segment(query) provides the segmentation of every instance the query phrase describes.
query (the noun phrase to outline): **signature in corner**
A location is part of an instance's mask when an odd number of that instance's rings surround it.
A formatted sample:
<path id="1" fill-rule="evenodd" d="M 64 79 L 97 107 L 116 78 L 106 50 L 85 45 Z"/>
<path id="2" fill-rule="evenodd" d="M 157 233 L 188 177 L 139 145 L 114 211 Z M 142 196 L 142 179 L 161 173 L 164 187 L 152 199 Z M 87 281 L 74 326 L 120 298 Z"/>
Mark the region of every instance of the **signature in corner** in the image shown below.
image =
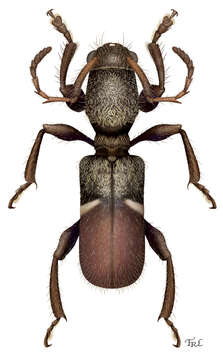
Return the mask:
<path id="1" fill-rule="evenodd" d="M 192 347 L 200 347 L 204 345 L 201 343 L 203 339 L 196 339 L 194 336 L 193 338 L 189 338 L 185 340 L 185 343 L 187 343 L 187 346 Z"/>

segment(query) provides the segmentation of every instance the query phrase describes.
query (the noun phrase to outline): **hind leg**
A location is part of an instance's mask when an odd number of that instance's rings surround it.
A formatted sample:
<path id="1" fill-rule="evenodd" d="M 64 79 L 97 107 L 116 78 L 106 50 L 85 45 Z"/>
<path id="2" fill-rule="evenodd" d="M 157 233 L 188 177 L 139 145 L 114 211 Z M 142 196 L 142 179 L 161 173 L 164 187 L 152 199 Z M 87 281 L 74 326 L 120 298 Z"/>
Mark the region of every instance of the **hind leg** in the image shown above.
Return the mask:
<path id="1" fill-rule="evenodd" d="M 164 318 L 166 322 L 171 328 L 176 338 L 177 342 L 175 347 L 179 347 L 181 343 L 180 337 L 179 336 L 178 331 L 174 326 L 173 322 L 169 320 L 170 315 L 171 315 L 174 303 L 175 293 L 175 283 L 174 272 L 171 255 L 166 245 L 165 239 L 163 235 L 159 230 L 155 228 L 145 220 L 145 235 L 149 243 L 152 248 L 157 254 L 161 259 L 167 262 L 167 268 L 166 287 L 163 304 L 158 320 L 161 318 Z"/>
<path id="2" fill-rule="evenodd" d="M 44 340 L 44 345 L 47 347 L 52 346 L 48 342 L 48 340 L 54 327 L 55 327 L 61 318 L 67 319 L 66 318 L 62 305 L 60 294 L 58 279 L 58 260 L 63 260 L 67 254 L 71 251 L 76 242 L 79 235 L 79 221 L 73 225 L 62 233 L 57 248 L 54 253 L 53 258 L 51 269 L 50 280 L 50 298 L 52 310 L 56 318 L 51 325 L 47 330 Z"/>

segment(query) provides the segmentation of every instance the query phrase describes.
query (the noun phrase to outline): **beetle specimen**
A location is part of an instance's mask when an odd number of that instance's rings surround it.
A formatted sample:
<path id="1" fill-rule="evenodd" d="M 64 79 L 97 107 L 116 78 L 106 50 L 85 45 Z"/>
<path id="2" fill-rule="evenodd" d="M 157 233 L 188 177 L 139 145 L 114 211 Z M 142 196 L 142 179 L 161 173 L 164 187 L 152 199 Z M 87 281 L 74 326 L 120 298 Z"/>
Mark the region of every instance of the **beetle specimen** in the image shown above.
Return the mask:
<path id="1" fill-rule="evenodd" d="M 62 233 L 58 246 L 53 256 L 50 279 L 50 294 L 51 304 L 55 319 L 47 331 L 44 341 L 45 346 L 49 346 L 48 340 L 52 330 L 61 318 L 66 318 L 61 301 L 58 280 L 58 261 L 64 259 L 74 246 L 80 236 L 80 263 L 84 275 L 89 282 L 102 288 L 121 288 L 134 283 L 139 277 L 143 269 L 145 248 L 145 235 L 152 248 L 162 260 L 166 261 L 167 267 L 166 287 L 162 309 L 158 319 L 164 318 L 167 324 L 171 327 L 176 338 L 176 347 L 180 347 L 180 338 L 178 332 L 170 318 L 174 302 L 175 290 L 174 272 L 171 256 L 162 233 L 144 219 L 143 199 L 144 195 L 144 162 L 140 157 L 129 155 L 128 150 L 140 141 L 160 141 L 179 133 L 184 145 L 189 171 L 189 182 L 196 186 L 212 204 L 212 208 L 216 208 L 216 204 L 206 188 L 199 183 L 200 175 L 198 164 L 187 135 L 180 125 L 169 125 L 165 124 L 154 126 L 130 141 L 128 133 L 139 111 L 148 112 L 156 108 L 160 101 L 179 103 L 179 99 L 188 93 L 194 70 L 193 63 L 187 54 L 179 48 L 173 46 L 173 51 L 180 57 L 187 67 L 187 75 L 184 87 L 175 97 L 161 97 L 165 90 L 165 71 L 161 53 L 157 40 L 173 25 L 173 19 L 177 12 L 173 9 L 171 14 L 163 18 L 148 48 L 156 67 L 159 81 L 158 85 L 150 84 L 146 76 L 137 63 L 137 55 L 119 43 L 107 43 L 88 54 L 87 63 L 79 74 L 74 84 L 66 85 L 66 77 L 68 68 L 77 47 L 60 16 L 55 16 L 51 9 L 47 13 L 52 19 L 52 23 L 57 30 L 63 34 L 68 42 L 63 53 L 60 69 L 60 91 L 64 97 L 51 97 L 41 90 L 36 70 L 41 60 L 51 51 L 50 47 L 45 48 L 36 55 L 31 64 L 30 69 L 36 93 L 45 99 L 45 103 L 61 101 L 66 103 L 70 109 L 79 112 L 85 110 L 88 117 L 96 133 L 94 141 L 73 127 L 63 124 L 43 125 L 43 129 L 39 131 L 26 165 L 25 174 L 26 183 L 19 187 L 9 203 L 10 208 L 21 193 L 33 183 L 36 183 L 35 176 L 37 161 L 42 140 L 44 134 L 50 134 L 60 139 L 68 141 L 81 140 L 94 147 L 96 152 L 94 156 L 86 156 L 80 162 L 80 179 L 81 201 L 80 220 Z M 81 88 L 86 75 L 89 74 L 86 96 Z M 137 87 L 135 73 L 139 78 L 143 88 L 139 96 Z"/>

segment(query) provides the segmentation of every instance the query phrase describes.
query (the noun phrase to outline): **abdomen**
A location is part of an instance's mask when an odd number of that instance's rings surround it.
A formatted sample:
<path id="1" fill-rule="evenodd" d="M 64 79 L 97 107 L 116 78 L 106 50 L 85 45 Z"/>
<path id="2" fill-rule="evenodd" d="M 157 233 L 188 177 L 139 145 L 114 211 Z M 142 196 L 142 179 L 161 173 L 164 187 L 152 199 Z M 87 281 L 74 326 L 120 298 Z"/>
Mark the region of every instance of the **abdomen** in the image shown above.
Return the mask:
<path id="1" fill-rule="evenodd" d="M 80 239 L 80 262 L 83 273 L 87 280 L 93 284 L 105 288 L 118 288 L 130 285 L 137 280 L 143 269 L 145 248 L 144 237 L 143 199 L 144 179 L 144 164 L 141 158 L 134 156 L 128 156 L 118 159 L 114 162 L 109 162 L 106 158 L 94 156 L 88 156 L 81 160 L 80 166 L 81 200 Z"/>

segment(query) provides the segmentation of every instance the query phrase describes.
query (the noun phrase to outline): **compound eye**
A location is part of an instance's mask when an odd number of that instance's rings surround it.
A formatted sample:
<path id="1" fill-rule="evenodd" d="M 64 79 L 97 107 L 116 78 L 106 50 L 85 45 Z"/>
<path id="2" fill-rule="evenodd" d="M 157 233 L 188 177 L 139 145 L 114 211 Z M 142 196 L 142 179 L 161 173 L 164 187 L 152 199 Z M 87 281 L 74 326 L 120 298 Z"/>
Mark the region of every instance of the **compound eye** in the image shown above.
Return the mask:
<path id="1" fill-rule="evenodd" d="M 96 55 L 96 51 L 94 50 L 90 52 L 87 56 L 87 63 L 89 63 L 95 56 Z"/>
<path id="2" fill-rule="evenodd" d="M 131 59 L 132 58 L 137 64 L 138 60 L 138 57 L 136 53 L 131 51 L 129 51 Z"/>

